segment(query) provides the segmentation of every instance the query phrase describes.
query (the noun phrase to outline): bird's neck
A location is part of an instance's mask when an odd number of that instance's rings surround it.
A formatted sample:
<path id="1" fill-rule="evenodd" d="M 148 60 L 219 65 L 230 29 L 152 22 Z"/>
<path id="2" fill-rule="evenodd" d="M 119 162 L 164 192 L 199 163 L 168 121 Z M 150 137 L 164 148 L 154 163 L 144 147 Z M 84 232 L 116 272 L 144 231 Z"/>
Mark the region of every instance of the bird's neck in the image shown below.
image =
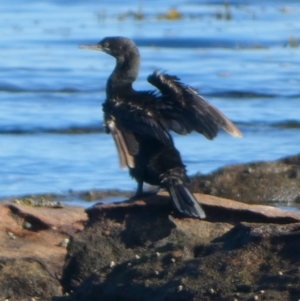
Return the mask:
<path id="1" fill-rule="evenodd" d="M 120 94 L 127 93 L 133 91 L 132 85 L 138 76 L 140 63 L 140 59 L 139 55 L 134 55 L 125 59 L 117 59 L 116 67 L 110 76 L 107 82 L 106 92 L 108 97 L 115 97 Z"/>

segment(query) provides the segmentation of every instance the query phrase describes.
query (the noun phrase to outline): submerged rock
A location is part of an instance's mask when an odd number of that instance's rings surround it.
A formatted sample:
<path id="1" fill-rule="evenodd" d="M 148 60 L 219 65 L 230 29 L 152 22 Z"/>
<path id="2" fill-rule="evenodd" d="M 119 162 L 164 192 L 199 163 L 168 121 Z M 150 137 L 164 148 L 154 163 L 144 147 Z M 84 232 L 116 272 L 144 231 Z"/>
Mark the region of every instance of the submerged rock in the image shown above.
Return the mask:
<path id="1" fill-rule="evenodd" d="M 250 203 L 289 202 L 300 202 L 300 155 L 285 158 L 272 162 L 260 162 L 230 166 L 222 168 L 206 176 L 196 176 L 192 179 L 191 188 L 192 192 L 198 192 L 236 200 L 243 202 Z"/>

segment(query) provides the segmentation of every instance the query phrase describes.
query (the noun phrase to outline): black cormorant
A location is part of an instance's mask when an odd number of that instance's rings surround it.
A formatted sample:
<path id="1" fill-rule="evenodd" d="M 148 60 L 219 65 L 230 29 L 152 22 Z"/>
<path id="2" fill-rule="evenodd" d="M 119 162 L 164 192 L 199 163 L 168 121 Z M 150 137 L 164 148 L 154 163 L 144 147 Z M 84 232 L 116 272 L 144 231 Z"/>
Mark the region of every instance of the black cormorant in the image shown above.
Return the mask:
<path id="1" fill-rule="evenodd" d="M 209 139 L 213 139 L 217 134 L 220 126 L 233 136 L 241 137 L 241 133 L 238 129 L 226 116 L 200 96 L 197 90 L 180 82 L 179 78 L 157 71 L 148 77 L 148 82 L 155 86 L 161 92 L 155 91 L 135 91 L 132 86 L 138 75 L 140 64 L 140 57 L 138 49 L 132 40 L 124 37 L 106 37 L 95 45 L 82 45 L 78 47 L 102 51 L 116 58 L 116 65 L 107 82 L 106 89 L 106 100 L 103 105 L 104 119 L 107 132 L 112 134 L 118 151 L 121 166 L 129 168 L 131 176 L 135 178 L 138 184 L 136 195 L 142 193 L 144 182 L 166 188 L 169 192 L 176 208 L 186 215 L 201 218 L 205 217 L 204 212 L 187 187 L 188 178 L 179 153 L 174 146 L 169 129 L 179 134 L 185 134 L 195 131 L 202 134 Z"/>

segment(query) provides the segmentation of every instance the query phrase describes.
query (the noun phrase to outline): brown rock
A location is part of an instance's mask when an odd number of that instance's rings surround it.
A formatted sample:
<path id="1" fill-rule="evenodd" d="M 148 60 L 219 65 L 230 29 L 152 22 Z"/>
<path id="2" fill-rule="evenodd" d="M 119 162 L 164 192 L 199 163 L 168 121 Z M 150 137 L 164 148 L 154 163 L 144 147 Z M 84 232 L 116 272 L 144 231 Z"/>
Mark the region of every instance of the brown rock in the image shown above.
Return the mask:
<path id="1" fill-rule="evenodd" d="M 256 203 L 285 202 L 296 202 L 300 200 L 300 155 L 298 155 L 271 162 L 260 162 L 230 166 L 222 168 L 206 176 L 197 176 L 192 179 L 191 188 L 192 192 L 197 192 L 204 193 L 248 203 Z"/>
<path id="2" fill-rule="evenodd" d="M 60 247 L 60 243 L 65 240 L 71 235 L 83 229 L 83 224 L 86 218 L 83 209 L 78 207 L 69 207 L 56 209 L 50 208 L 25 206 L 5 202 L 0 204 L 0 299 L 3 300 L 7 299 L 21 301 L 36 297 L 46 300 L 53 296 L 62 293 L 59 281 L 66 252 L 66 248 Z"/>
<path id="3" fill-rule="evenodd" d="M 272 206 L 247 204 L 228 199 L 200 194 L 195 194 L 198 201 L 206 210 L 207 215 L 207 219 L 211 221 L 221 221 L 233 223 L 237 223 L 241 221 L 261 223 L 275 223 L 282 224 L 289 223 L 300 222 L 300 213 L 288 211 L 273 207 Z"/>
<path id="4" fill-rule="evenodd" d="M 262 205 L 251 205 L 209 195 L 196 194 L 196 198 L 202 205 L 207 214 L 207 220 L 200 220 L 184 217 L 174 210 L 167 194 L 163 193 L 143 199 L 113 204 L 98 204 L 86 210 L 88 217 L 87 223 L 83 208 L 69 207 L 56 209 L 43 207 L 35 207 L 5 203 L 0 204 L 0 300 L 20 301 L 27 300 L 65 301 L 102 300 L 158 301 L 181 300 L 205 301 L 248 300 L 300 300 L 300 260 L 300 214 Z M 63 296 L 63 292 L 67 292 L 71 296 Z"/>
<path id="5" fill-rule="evenodd" d="M 196 195 L 209 215 L 206 221 L 183 217 L 172 211 L 169 199 L 164 196 L 154 196 L 143 200 L 114 204 L 97 205 L 87 210 L 89 220 L 84 230 L 74 236 L 69 247 L 62 279 L 62 285 L 67 292 L 74 291 L 69 297 L 61 300 L 91 300 L 129 300 L 133 301 L 202 300 L 253 300 L 257 297 L 263 300 L 298 300 L 300 296 L 299 256 L 300 252 L 300 223 L 291 223 L 300 220 L 300 215 L 264 206 L 247 205 L 210 196 Z M 278 221 L 286 225 L 272 224 Z M 256 221 L 256 223 L 244 222 L 248 220 Z"/>

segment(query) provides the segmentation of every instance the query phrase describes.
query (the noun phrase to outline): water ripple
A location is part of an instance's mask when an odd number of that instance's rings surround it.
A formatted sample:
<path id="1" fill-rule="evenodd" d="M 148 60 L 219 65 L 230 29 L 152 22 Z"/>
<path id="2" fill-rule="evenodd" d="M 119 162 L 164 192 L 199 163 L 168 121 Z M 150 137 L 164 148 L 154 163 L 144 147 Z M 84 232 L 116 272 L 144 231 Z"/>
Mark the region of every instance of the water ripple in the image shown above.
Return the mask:
<path id="1" fill-rule="evenodd" d="M 69 135 L 76 134 L 74 135 L 81 134 L 89 134 L 100 133 L 98 134 L 106 133 L 104 126 L 96 126 L 93 125 L 89 126 L 74 126 L 58 128 L 42 128 L 36 127 L 27 129 L 23 128 L 13 128 L 9 127 L 0 129 L 0 135 L 23 135 L 46 134 L 65 134 Z M 300 129 L 300 121 L 296 120 L 288 120 L 276 122 L 270 122 L 261 120 L 263 121 L 252 121 L 246 122 L 234 121 L 237 126 L 245 129 L 258 128 L 263 129 L 269 128 L 269 129 L 273 128 L 286 129 Z"/>
<path id="2" fill-rule="evenodd" d="M 11 135 L 23 135 L 42 134 L 40 133 L 47 134 L 69 134 L 67 135 L 74 134 L 85 134 L 100 133 L 104 133 L 105 131 L 104 127 L 89 126 L 85 127 L 73 126 L 75 127 L 57 128 L 34 128 L 30 129 L 18 128 L 12 128 L 14 129 L 9 128 L 5 129 L 5 128 L 0 129 L 0 134 Z"/>

